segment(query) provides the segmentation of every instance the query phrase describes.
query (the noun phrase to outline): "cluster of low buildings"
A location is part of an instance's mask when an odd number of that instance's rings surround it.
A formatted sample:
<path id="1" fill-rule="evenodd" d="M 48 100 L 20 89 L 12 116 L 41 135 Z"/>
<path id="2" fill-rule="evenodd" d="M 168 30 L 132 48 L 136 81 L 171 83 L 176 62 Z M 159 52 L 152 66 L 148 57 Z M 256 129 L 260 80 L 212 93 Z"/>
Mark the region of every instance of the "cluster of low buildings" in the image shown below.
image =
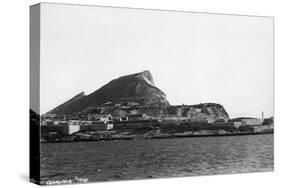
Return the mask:
<path id="1" fill-rule="evenodd" d="M 144 114 L 137 114 L 118 117 L 113 117 L 109 114 L 103 115 L 88 116 L 84 119 L 80 119 L 71 117 L 65 118 L 59 118 L 54 114 L 45 114 L 40 117 L 41 133 L 41 137 L 51 132 L 59 132 L 65 135 L 69 135 L 81 131 L 103 131 L 129 129 L 142 129 L 165 128 L 181 127 L 184 128 L 213 129 L 240 129 L 244 127 L 249 127 L 254 128 L 258 130 L 262 130 L 265 122 L 263 118 L 238 118 L 229 120 L 221 119 L 213 120 L 210 124 L 210 122 L 191 121 L 191 120 L 185 117 L 180 117 L 168 116 L 159 118 L 155 118 L 148 116 Z"/>
<path id="2" fill-rule="evenodd" d="M 64 119 L 60 119 L 54 114 L 45 114 L 41 116 L 41 135 L 44 136 L 44 134 L 48 134 L 50 132 L 59 132 L 66 135 L 69 135 L 79 131 L 104 131 L 108 130 L 113 129 L 113 119 L 111 115 L 103 115 L 93 120 L 81 119 L 76 118 L 76 120 L 72 118 L 67 119 L 63 118 Z"/>
<path id="3" fill-rule="evenodd" d="M 117 117 L 113 117 L 109 114 L 105 115 L 101 115 L 89 118 L 81 119 L 77 118 L 75 119 L 72 117 L 67 119 L 65 118 L 59 118 L 54 114 L 43 114 L 40 119 L 41 131 L 41 135 L 47 134 L 50 132 L 59 132 L 66 135 L 69 135 L 79 131 L 106 131 L 114 129 L 122 129 L 126 128 L 129 124 L 130 128 L 137 128 L 143 126 L 142 124 L 145 124 L 153 121 L 150 117 L 144 114 L 137 114 L 125 116 Z"/>

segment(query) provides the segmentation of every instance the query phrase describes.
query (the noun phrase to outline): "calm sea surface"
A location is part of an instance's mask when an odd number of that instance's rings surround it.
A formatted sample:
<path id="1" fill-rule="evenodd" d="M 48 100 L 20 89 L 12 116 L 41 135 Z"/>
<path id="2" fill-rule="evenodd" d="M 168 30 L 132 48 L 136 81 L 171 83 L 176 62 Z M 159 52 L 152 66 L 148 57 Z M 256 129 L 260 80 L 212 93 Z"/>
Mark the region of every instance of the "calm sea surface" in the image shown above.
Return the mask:
<path id="1" fill-rule="evenodd" d="M 232 173 L 257 172 L 273 171 L 273 134 L 265 135 L 236 136 L 216 137 L 179 138 L 171 139 L 147 140 L 114 141 L 94 142 L 51 143 L 42 144 L 41 167 L 41 176 L 43 181 L 51 180 L 74 179 L 76 176 L 80 178 L 88 178 L 89 181 L 99 181 L 148 178 L 205 175 Z"/>

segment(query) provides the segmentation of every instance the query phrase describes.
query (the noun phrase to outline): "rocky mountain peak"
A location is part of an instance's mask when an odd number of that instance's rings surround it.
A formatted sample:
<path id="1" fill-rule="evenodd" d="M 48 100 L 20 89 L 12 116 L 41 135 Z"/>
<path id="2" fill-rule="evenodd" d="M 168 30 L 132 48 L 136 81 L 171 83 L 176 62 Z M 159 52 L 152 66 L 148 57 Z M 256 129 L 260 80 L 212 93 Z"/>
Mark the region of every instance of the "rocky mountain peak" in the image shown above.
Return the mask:
<path id="1" fill-rule="evenodd" d="M 149 84 L 155 86 L 153 78 L 150 72 L 151 71 L 146 70 L 137 74 L 137 77 L 144 80 Z"/>
<path id="2" fill-rule="evenodd" d="M 94 92 L 88 95 L 86 95 L 82 92 L 63 104 L 56 108 L 50 111 L 49 113 L 64 114 L 80 113 L 81 112 L 85 113 L 90 110 L 98 107 L 108 102 L 112 103 L 113 105 L 126 102 L 133 102 L 138 103 L 141 105 L 151 105 L 151 104 L 163 106 L 169 105 L 169 102 L 167 101 L 165 93 L 155 86 L 153 78 L 149 70 L 147 70 L 142 72 L 124 76 L 118 78 L 111 81 Z"/>

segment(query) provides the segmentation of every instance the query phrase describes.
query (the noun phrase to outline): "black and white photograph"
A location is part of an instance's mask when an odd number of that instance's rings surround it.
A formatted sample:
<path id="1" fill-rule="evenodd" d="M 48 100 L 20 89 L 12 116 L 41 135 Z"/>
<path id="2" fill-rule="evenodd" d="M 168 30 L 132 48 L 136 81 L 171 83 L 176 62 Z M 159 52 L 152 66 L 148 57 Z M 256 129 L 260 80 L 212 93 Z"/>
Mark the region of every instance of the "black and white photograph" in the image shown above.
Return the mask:
<path id="1" fill-rule="evenodd" d="M 164 178 L 266 172 L 274 172 L 274 18 L 270 16 L 243 15 L 149 9 L 51 3 L 41 3 L 30 6 L 30 181 L 42 185 L 50 185 Z"/>

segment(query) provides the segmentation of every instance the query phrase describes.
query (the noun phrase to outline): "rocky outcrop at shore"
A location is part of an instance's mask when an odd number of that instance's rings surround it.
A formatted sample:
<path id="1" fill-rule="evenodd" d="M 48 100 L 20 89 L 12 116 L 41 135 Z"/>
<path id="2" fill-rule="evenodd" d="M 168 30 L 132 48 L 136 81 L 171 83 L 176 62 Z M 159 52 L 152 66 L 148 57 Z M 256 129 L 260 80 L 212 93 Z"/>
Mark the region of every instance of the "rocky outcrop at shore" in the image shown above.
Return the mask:
<path id="1" fill-rule="evenodd" d="M 203 104 L 191 105 L 186 105 L 172 106 L 168 107 L 168 114 L 170 115 L 174 115 L 178 117 L 185 117 L 189 119 L 190 121 L 201 122 L 213 122 L 217 120 L 222 120 L 226 121 L 230 118 L 227 112 L 222 105 L 215 103 L 201 103 Z"/>

